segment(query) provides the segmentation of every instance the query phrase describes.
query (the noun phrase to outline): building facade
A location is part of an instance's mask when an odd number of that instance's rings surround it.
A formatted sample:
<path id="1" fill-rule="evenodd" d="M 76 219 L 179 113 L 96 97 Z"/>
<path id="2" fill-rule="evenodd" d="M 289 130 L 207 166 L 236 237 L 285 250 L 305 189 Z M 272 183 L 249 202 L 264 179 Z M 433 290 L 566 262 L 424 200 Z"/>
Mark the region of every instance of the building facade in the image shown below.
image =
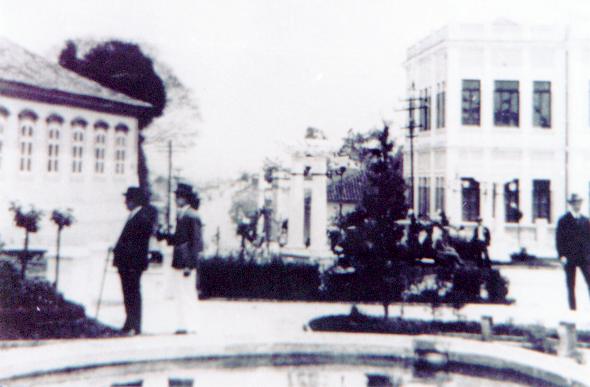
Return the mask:
<path id="1" fill-rule="evenodd" d="M 31 205 L 44 212 L 39 231 L 31 235 L 30 246 L 46 249 L 53 254 L 57 228 L 50 222 L 51 210 L 72 208 L 76 223 L 63 233 L 62 240 L 66 248 L 73 246 L 84 248 L 91 246 L 105 246 L 113 243 L 127 215 L 122 195 L 128 185 L 137 185 L 138 118 L 150 110 L 150 105 L 110 90 L 60 67 L 7 41 L 0 40 L 0 236 L 6 247 L 22 247 L 24 232 L 14 226 L 9 208 L 11 202 L 17 202 L 26 209 Z"/>
<path id="2" fill-rule="evenodd" d="M 523 246 L 531 253 L 544 257 L 554 257 L 554 232 L 557 219 L 566 209 L 566 195 L 575 192 L 585 198 L 586 214 L 590 197 L 590 68 L 586 65 L 590 56 L 590 40 L 566 27 L 546 26 L 524 26 L 505 21 L 482 25 L 454 24 L 437 31 L 408 49 L 406 64 L 408 94 L 420 106 L 415 115 L 416 127 L 412 158 L 407 140 L 404 153 L 404 174 L 409 183 L 413 163 L 415 188 L 412 204 L 418 214 L 433 217 L 438 209 L 444 210 L 452 224 L 471 227 L 479 216 L 492 230 L 492 258 L 503 260 Z"/>

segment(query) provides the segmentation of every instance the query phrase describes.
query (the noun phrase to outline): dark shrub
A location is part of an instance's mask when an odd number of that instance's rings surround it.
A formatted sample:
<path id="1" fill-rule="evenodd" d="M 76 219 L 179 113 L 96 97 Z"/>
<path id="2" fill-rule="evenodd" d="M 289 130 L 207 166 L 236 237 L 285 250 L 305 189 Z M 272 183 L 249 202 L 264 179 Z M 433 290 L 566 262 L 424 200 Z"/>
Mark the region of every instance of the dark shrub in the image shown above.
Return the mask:
<path id="1" fill-rule="evenodd" d="M 507 298 L 509 283 L 507 279 L 501 276 L 499 270 L 492 269 L 486 271 L 484 276 L 485 282 L 485 289 L 487 290 L 488 296 L 487 301 L 491 303 L 507 303 Z"/>
<path id="2" fill-rule="evenodd" d="M 267 263 L 262 263 L 251 260 L 243 260 L 232 257 L 227 258 L 214 258 L 202 260 L 199 265 L 198 276 L 198 290 L 200 298 L 218 297 L 237 298 L 292 300 L 318 300 L 320 283 L 319 269 L 317 265 L 293 263 L 285 263 L 279 260 L 274 260 Z"/>
<path id="3" fill-rule="evenodd" d="M 47 281 L 22 279 L 16 268 L 10 262 L 0 262 L 0 339 L 36 339 L 59 338 L 94 337 L 108 337 L 117 335 L 116 331 L 86 317 L 82 306 L 66 301 Z"/>
<path id="4" fill-rule="evenodd" d="M 455 304 L 456 303 L 479 302 L 481 299 L 482 273 L 482 269 L 478 267 L 469 266 L 467 267 L 461 267 L 456 269 L 452 276 L 451 283 L 451 289 L 447 295 L 447 301 Z"/>

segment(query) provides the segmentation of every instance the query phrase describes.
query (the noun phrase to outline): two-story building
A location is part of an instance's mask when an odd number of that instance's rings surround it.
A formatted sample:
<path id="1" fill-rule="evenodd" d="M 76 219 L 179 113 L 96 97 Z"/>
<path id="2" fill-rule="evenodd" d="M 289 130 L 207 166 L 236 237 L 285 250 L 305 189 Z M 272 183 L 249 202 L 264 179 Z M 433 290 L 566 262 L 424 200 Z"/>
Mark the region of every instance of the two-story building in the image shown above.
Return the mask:
<path id="1" fill-rule="evenodd" d="M 404 174 L 410 184 L 412 164 L 414 171 L 414 188 L 413 206 L 419 214 L 432 217 L 438 209 L 444 210 L 453 224 L 472 225 L 479 216 L 492 230 L 492 258 L 505 259 L 522 245 L 532 253 L 546 257 L 554 256 L 554 233 L 556 220 L 566 209 L 566 196 L 574 192 L 584 196 L 586 213 L 590 199 L 590 69 L 587 65 L 590 58 L 590 40 L 570 28 L 555 26 L 525 26 L 505 21 L 491 24 L 452 24 L 430 35 L 408 49 L 406 64 L 408 97 L 416 98 L 415 104 L 426 108 L 416 110 L 415 121 L 417 125 L 413 142 L 413 158 L 407 140 L 404 153 Z"/>

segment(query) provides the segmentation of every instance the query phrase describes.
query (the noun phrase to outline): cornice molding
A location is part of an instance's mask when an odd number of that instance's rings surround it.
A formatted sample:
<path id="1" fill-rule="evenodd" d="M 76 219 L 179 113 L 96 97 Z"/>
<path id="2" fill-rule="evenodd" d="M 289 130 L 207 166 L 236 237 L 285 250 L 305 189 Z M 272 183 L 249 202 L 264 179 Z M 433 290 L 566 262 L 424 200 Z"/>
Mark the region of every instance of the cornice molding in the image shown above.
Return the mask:
<path id="1" fill-rule="evenodd" d="M 74 94 L 52 89 L 45 89 L 18 82 L 8 81 L 0 79 L 0 95 L 4 96 L 53 104 L 67 106 L 82 108 L 95 111 L 135 117 L 139 119 L 149 114 L 154 109 L 145 107 L 137 106 L 113 101 L 101 98 L 90 96 Z"/>

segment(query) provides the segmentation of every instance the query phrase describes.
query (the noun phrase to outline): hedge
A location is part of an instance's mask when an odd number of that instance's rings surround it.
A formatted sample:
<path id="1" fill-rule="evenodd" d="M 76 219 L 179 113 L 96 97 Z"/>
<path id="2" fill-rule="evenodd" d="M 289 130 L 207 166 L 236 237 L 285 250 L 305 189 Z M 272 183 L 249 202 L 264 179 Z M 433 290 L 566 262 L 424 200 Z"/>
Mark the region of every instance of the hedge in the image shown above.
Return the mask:
<path id="1" fill-rule="evenodd" d="M 383 302 L 384 292 L 390 301 L 402 301 L 436 303 L 449 303 L 459 307 L 466 303 L 507 303 L 508 283 L 500 274 L 498 270 L 471 266 L 452 268 L 436 266 L 413 266 L 405 268 L 410 272 L 400 271 L 383 280 L 375 280 L 370 274 L 347 271 L 329 270 L 322 273 L 317 265 L 302 263 L 286 263 L 278 259 L 267 262 L 260 262 L 232 257 L 216 257 L 202 260 L 199 264 L 197 285 L 200 298 L 257 299 L 305 301 L 362 302 Z M 418 278 L 414 291 L 407 290 L 405 274 Z M 430 286 L 429 281 L 435 283 L 437 287 Z"/>

